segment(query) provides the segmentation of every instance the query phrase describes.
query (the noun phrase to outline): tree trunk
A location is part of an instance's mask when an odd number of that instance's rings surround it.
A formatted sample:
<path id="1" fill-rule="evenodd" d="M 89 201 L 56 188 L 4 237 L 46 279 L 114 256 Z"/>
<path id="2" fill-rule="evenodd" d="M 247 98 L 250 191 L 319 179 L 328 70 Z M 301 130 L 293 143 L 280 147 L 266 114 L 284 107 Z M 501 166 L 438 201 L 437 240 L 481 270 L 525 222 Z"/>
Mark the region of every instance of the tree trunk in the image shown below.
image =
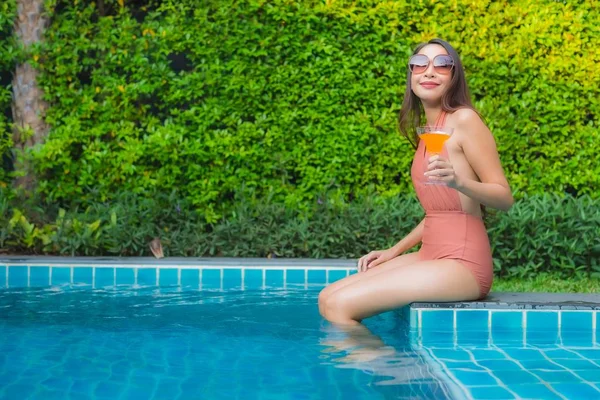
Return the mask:
<path id="1" fill-rule="evenodd" d="M 27 149 L 43 142 L 50 128 L 44 120 L 45 115 L 48 105 L 43 99 L 43 93 L 37 84 L 37 77 L 38 73 L 28 62 L 17 65 L 12 85 L 13 91 L 13 98 L 12 107 L 14 126 L 13 130 L 14 152 L 14 166 L 17 177 L 15 181 L 15 186 L 30 191 L 34 189 L 36 185 L 33 167 L 28 159 L 24 157 Z M 26 55 L 31 46 L 41 41 L 49 21 L 43 6 L 44 0 L 18 0 L 17 7 L 17 18 L 15 22 L 15 31 L 17 39 L 23 47 Z"/>

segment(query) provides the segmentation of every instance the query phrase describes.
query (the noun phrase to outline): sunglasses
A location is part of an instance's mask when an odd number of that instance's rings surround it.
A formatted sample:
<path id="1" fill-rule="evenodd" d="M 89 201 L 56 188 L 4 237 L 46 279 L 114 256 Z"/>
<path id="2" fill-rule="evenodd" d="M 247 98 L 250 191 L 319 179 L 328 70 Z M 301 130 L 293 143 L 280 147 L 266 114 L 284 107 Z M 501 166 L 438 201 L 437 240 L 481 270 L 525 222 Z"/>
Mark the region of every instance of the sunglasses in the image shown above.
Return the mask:
<path id="1" fill-rule="evenodd" d="M 451 56 L 447 55 L 436 55 L 433 60 L 434 71 L 441 75 L 446 75 L 450 73 L 454 67 L 454 61 Z M 430 60 L 427 56 L 420 54 L 416 54 L 411 57 L 408 64 L 410 71 L 414 74 L 421 74 L 425 72 L 429 66 Z"/>

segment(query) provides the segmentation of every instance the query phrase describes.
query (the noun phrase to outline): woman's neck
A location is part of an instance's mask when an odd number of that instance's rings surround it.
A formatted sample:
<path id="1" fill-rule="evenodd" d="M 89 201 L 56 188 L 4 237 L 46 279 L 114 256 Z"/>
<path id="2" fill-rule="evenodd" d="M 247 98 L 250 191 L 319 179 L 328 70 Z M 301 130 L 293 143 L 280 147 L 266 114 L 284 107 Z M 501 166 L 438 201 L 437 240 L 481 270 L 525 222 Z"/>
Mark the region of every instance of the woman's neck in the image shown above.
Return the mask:
<path id="1" fill-rule="evenodd" d="M 427 125 L 434 125 L 438 119 L 442 110 L 441 104 L 428 106 L 430 105 L 423 104 L 423 106 L 426 118 Z"/>

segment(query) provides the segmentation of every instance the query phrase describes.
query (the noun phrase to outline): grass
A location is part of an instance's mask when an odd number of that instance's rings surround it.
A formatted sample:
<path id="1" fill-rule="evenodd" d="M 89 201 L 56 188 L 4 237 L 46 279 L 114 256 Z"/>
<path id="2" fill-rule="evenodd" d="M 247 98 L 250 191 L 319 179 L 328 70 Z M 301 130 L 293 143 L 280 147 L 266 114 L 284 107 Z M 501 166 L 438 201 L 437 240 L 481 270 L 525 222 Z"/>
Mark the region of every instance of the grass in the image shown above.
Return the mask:
<path id="1" fill-rule="evenodd" d="M 590 278 L 583 276 L 565 279 L 556 274 L 541 274 L 534 278 L 495 278 L 492 289 L 493 292 L 536 292 L 559 293 L 600 293 L 600 279 L 596 278 Z"/>

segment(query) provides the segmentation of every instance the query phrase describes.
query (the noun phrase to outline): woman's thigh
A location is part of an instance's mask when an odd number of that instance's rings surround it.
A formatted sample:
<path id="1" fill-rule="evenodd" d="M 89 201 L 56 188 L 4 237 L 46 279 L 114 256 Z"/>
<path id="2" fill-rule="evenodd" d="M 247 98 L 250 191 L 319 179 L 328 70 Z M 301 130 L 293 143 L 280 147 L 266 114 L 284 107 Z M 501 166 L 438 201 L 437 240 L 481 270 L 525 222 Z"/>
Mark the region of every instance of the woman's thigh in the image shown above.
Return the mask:
<path id="1" fill-rule="evenodd" d="M 439 260 L 422 261 L 405 265 L 398 268 L 391 268 L 380 274 L 372 275 L 361 280 L 345 286 L 333 293 L 328 299 L 325 312 L 328 319 L 334 322 L 342 322 L 350 320 L 359 321 L 370 316 L 397 308 L 417 301 L 438 302 L 476 300 L 480 295 L 478 283 L 469 269 L 458 261 L 445 259 Z"/>
<path id="2" fill-rule="evenodd" d="M 324 288 L 319 295 L 319 298 L 322 299 L 330 295 L 336 291 L 346 286 L 362 281 L 371 277 L 402 266 L 418 262 L 420 261 L 418 253 L 414 252 L 415 253 L 410 253 L 399 256 L 377 266 L 364 272 L 355 273 L 333 283 Z"/>

